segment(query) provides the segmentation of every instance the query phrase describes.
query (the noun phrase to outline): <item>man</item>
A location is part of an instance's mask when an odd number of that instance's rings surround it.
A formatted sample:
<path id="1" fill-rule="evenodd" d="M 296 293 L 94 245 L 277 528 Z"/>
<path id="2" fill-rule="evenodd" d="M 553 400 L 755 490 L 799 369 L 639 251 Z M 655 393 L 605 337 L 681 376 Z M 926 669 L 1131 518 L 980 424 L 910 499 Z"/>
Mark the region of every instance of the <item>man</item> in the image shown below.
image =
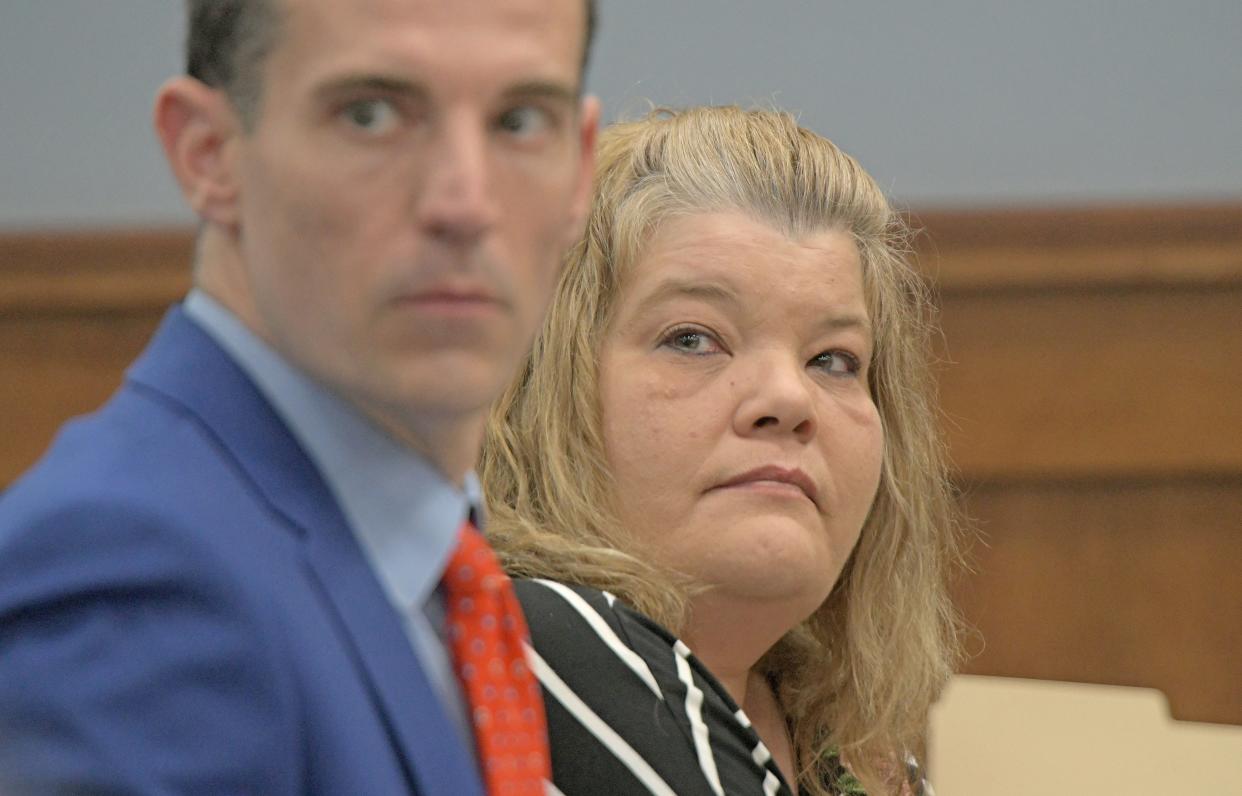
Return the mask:
<path id="1" fill-rule="evenodd" d="M 579 232 L 587 204 L 598 107 L 580 94 L 592 8 L 581 0 L 190 0 L 189 75 L 171 80 L 158 93 L 154 123 L 175 176 L 201 221 L 193 292 L 167 319 L 115 398 L 97 414 L 67 426 L 44 459 L 0 500 L 0 793 L 367 793 L 474 794 L 501 789 L 491 771 L 519 763 L 490 759 L 489 710 L 478 706 L 457 618 L 473 612 L 484 628 L 515 618 L 456 595 L 444 571 L 468 581 L 475 558 L 462 562 L 477 499 L 472 470 L 485 416 L 540 322 L 562 252 Z M 531 770 L 546 771 L 546 747 L 539 739 Z M 522 717 L 543 721 L 536 690 Z"/>

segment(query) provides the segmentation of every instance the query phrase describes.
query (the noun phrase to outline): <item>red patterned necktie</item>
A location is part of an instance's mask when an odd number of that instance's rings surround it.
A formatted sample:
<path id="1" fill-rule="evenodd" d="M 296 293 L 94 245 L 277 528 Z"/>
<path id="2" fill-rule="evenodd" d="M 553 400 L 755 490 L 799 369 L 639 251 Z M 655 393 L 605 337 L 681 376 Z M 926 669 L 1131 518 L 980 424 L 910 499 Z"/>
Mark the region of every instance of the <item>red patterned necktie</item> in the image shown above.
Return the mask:
<path id="1" fill-rule="evenodd" d="M 516 796 L 544 794 L 544 782 L 551 778 L 545 714 L 538 683 L 526 664 L 524 645 L 530 635 L 508 576 L 503 573 L 492 551 L 477 529 L 468 521 L 459 532 L 459 543 L 446 568 L 443 581 L 446 598 L 446 617 L 456 673 L 468 701 L 479 755 L 489 796 Z"/>

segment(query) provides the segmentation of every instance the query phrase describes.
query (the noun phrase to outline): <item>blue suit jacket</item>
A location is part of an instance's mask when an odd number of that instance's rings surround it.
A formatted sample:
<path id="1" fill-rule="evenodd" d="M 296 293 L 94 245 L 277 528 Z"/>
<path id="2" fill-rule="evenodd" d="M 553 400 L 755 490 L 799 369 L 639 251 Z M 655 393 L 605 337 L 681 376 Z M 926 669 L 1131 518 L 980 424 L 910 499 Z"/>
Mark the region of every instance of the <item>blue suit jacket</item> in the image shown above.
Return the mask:
<path id="1" fill-rule="evenodd" d="M 67 425 L 42 461 L 0 498 L 0 793 L 251 794 L 482 794 L 477 766 L 432 690 L 393 610 L 324 482 L 279 417 L 231 359 L 179 310 L 173 310 L 114 398 L 96 414 Z"/>

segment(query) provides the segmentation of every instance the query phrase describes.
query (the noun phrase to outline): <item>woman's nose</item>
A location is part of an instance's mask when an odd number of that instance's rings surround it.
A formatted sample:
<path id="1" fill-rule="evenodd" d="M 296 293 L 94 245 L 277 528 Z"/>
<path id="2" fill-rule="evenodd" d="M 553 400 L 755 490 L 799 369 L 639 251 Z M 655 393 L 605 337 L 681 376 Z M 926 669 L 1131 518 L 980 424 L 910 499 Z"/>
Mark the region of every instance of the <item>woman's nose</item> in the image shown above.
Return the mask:
<path id="1" fill-rule="evenodd" d="M 814 394 L 816 388 L 801 362 L 783 357 L 768 357 L 755 363 L 738 376 L 738 402 L 735 426 L 738 435 L 749 436 L 759 434 L 792 435 L 800 441 L 809 441 L 817 431 Z"/>

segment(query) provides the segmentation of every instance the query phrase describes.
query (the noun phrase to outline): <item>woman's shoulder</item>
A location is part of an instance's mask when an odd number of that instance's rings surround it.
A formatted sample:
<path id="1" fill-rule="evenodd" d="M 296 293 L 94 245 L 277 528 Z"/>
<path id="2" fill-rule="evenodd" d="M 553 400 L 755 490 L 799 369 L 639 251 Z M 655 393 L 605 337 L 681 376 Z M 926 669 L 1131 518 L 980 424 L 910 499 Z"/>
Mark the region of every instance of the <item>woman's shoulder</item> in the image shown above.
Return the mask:
<path id="1" fill-rule="evenodd" d="M 602 618 L 612 613 L 616 598 L 604 591 L 590 587 L 539 578 L 516 578 L 513 582 L 515 592 L 528 619 L 534 618 L 539 623 L 552 622 L 559 626 L 576 616 L 582 617 L 584 610 Z"/>
<path id="2" fill-rule="evenodd" d="M 658 696 L 659 690 L 648 663 L 635 649 L 651 646 L 650 639 L 641 639 L 635 644 L 635 633 L 644 634 L 627 616 L 627 609 L 610 593 L 585 586 L 543 579 L 520 579 L 514 581 L 514 588 L 527 621 L 537 665 L 541 663 L 567 674 L 582 687 L 594 690 L 603 678 L 615 687 L 617 677 L 628 682 L 636 677 L 639 685 Z"/>
<path id="3" fill-rule="evenodd" d="M 578 584 L 540 578 L 514 579 L 514 588 L 531 630 L 532 639 L 536 646 L 555 643 L 559 639 L 570 638 L 578 642 L 584 630 L 598 637 L 615 655 L 619 644 L 647 656 L 663 658 L 681 642 L 670 630 L 637 610 L 608 591 Z"/>
<path id="4" fill-rule="evenodd" d="M 747 718 L 710 673 L 672 633 L 605 591 L 547 580 L 517 580 L 514 586 L 527 617 L 532 639 L 531 664 L 545 691 L 552 741 L 554 780 L 564 794 L 597 793 L 600 781 L 609 781 L 612 793 L 704 794 L 719 793 L 789 793 Z"/>
<path id="5" fill-rule="evenodd" d="M 662 700 L 667 696 L 667 675 L 674 674 L 677 656 L 686 657 L 689 651 L 669 630 L 636 610 L 609 592 L 586 586 L 544 579 L 520 579 L 514 581 L 515 590 L 528 623 L 534 652 L 560 669 L 582 667 L 592 676 L 615 674 L 623 681 Z M 608 687 L 616 687 L 617 682 L 610 676 Z"/>

